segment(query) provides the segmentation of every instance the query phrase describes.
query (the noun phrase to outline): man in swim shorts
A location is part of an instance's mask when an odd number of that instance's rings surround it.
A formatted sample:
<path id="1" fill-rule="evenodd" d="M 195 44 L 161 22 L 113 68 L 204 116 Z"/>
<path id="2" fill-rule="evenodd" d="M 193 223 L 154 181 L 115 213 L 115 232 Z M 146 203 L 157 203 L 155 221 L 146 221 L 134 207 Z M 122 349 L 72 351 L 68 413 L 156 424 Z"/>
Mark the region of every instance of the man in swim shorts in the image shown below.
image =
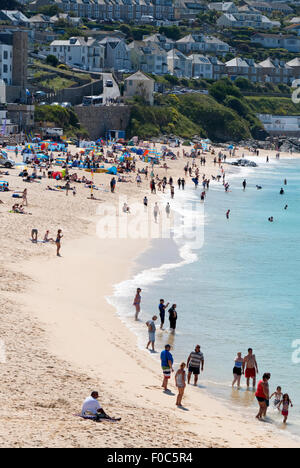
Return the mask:
<path id="1" fill-rule="evenodd" d="M 249 389 L 250 385 L 250 379 L 252 379 L 253 383 L 253 388 L 255 388 L 256 384 L 256 375 L 259 373 L 257 364 L 256 357 L 253 353 L 253 351 L 250 347 L 248 350 L 248 355 L 244 358 L 243 369 L 243 373 L 245 373 L 245 377 L 247 381 L 247 386 Z"/>
<path id="2" fill-rule="evenodd" d="M 190 382 L 192 374 L 194 375 L 194 386 L 197 386 L 198 378 L 200 374 L 200 366 L 203 373 L 204 369 L 204 357 L 202 352 L 201 351 L 200 345 L 195 346 L 195 351 L 191 352 L 189 356 L 187 361 L 188 375 L 188 384 L 190 384 Z"/>
<path id="3" fill-rule="evenodd" d="M 168 381 L 170 378 L 173 371 L 173 357 L 171 353 L 170 354 L 171 345 L 167 344 L 164 351 L 163 350 L 160 357 L 161 359 L 161 364 L 163 372 L 163 379 L 162 388 L 163 386 L 165 393 L 168 389 Z"/>

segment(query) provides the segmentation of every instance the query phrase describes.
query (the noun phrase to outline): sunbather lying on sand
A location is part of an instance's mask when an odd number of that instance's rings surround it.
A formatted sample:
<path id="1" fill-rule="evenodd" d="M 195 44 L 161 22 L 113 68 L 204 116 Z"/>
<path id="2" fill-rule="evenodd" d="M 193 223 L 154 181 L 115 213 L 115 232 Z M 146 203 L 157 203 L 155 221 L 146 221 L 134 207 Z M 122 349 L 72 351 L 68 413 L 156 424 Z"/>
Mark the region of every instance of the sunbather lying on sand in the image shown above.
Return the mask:
<path id="1" fill-rule="evenodd" d="M 15 204 L 12 208 L 11 213 L 23 214 L 32 215 L 32 213 L 28 213 L 24 211 L 24 209 L 23 205 Z"/>

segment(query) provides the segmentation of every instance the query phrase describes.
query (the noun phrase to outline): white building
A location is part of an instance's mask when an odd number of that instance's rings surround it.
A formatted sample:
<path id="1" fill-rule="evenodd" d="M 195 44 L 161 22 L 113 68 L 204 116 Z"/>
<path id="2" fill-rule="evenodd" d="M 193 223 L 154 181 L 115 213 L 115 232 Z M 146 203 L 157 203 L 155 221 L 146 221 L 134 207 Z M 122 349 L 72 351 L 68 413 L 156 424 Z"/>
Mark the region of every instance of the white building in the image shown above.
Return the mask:
<path id="1" fill-rule="evenodd" d="M 199 54 L 195 54 L 190 56 L 192 60 L 192 75 L 196 78 L 213 79 L 213 65 L 209 58 L 203 55 Z"/>
<path id="2" fill-rule="evenodd" d="M 178 50 L 173 49 L 167 53 L 167 58 L 169 73 L 179 78 L 191 78 L 193 74 L 193 61 L 191 57 L 186 56 Z"/>
<path id="3" fill-rule="evenodd" d="M 281 135 L 300 136 L 300 116 L 283 116 L 264 114 L 258 114 L 258 117 L 264 126 L 265 130 L 272 135 Z"/>
<path id="4" fill-rule="evenodd" d="M 150 78 L 143 73 L 139 71 L 125 79 L 125 83 L 124 94 L 125 99 L 132 98 L 136 96 L 144 97 L 142 98 L 151 105 L 153 105 L 154 99 L 154 79 Z"/>
<path id="5" fill-rule="evenodd" d="M 105 47 L 92 38 L 74 37 L 68 40 L 56 40 L 51 43 L 50 50 L 51 55 L 56 56 L 59 61 L 68 65 L 77 67 L 81 67 L 87 70 L 96 71 L 100 71 L 104 68 L 105 51 Z"/>
<path id="6" fill-rule="evenodd" d="M 209 9 L 213 11 L 216 11 L 224 13 L 233 13 L 238 11 L 237 8 L 233 2 L 216 2 L 214 3 L 210 3 L 208 6 Z"/>
<path id="7" fill-rule="evenodd" d="M 281 23 L 278 21 L 272 21 L 261 13 L 253 8 L 247 6 L 245 7 L 238 8 L 236 12 L 228 13 L 224 13 L 217 21 L 217 25 L 222 27 L 231 28 L 229 27 L 238 28 L 242 28 L 265 29 L 270 29 L 281 26 Z"/>
<path id="8" fill-rule="evenodd" d="M 99 44 L 103 46 L 105 50 L 104 68 L 107 68 L 117 70 L 131 70 L 130 50 L 125 41 L 122 39 L 111 37 L 107 37 L 99 41 Z"/>
<path id="9" fill-rule="evenodd" d="M 131 65 L 134 70 L 140 70 L 144 72 L 159 75 L 163 75 L 168 73 L 168 69 L 167 52 L 158 44 L 154 42 L 134 41 L 129 44 Z"/>
<path id="10" fill-rule="evenodd" d="M 0 79 L 4 81 L 7 85 L 12 85 L 13 53 L 13 46 L 0 43 Z"/>
<path id="11" fill-rule="evenodd" d="M 298 53 L 300 50 L 300 37 L 294 36 L 295 35 L 270 34 L 256 33 L 251 37 L 251 42 L 259 44 L 263 47 L 268 48 L 282 48 L 287 50 L 290 52 Z"/>
<path id="12" fill-rule="evenodd" d="M 175 45 L 176 49 L 183 53 L 211 53 L 219 55 L 225 55 L 233 50 L 228 44 L 213 36 L 205 36 L 201 34 L 189 34 L 176 42 Z"/>

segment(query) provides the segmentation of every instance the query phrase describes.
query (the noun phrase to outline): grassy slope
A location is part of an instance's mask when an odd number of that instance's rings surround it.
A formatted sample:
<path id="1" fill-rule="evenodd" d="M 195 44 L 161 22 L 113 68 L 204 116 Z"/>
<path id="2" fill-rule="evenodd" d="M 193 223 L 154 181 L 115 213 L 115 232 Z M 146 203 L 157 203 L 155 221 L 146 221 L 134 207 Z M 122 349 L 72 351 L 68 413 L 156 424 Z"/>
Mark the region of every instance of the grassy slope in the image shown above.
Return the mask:
<path id="1" fill-rule="evenodd" d="M 247 102 L 250 106 L 253 111 L 257 113 L 267 114 L 284 115 L 300 115 L 300 104 L 294 104 L 291 98 L 262 97 L 246 97 Z"/>

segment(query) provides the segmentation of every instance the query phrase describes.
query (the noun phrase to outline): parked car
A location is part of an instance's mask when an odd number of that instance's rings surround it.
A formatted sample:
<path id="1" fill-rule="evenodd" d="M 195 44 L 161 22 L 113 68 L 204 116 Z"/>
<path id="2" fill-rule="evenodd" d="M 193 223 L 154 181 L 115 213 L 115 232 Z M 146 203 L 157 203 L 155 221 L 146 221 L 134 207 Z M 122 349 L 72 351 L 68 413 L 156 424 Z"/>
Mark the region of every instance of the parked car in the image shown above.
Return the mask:
<path id="1" fill-rule="evenodd" d="M 51 106 L 60 106 L 60 103 L 56 102 L 53 102 L 52 104 L 51 102 Z"/>
<path id="2" fill-rule="evenodd" d="M 11 160 L 1 153 L 0 154 L 0 166 L 7 168 L 11 168 L 15 166 L 15 161 Z"/>
<path id="3" fill-rule="evenodd" d="M 63 129 L 61 128 L 50 128 L 50 127 L 46 129 L 46 135 L 49 136 L 54 137 L 52 136 L 58 137 L 62 137 L 63 135 Z"/>
<path id="4" fill-rule="evenodd" d="M 46 96 L 47 94 L 43 91 L 36 91 L 34 94 L 35 97 L 37 98 L 41 98 Z"/>
<path id="5" fill-rule="evenodd" d="M 63 102 L 62 104 L 61 102 L 61 107 L 66 108 L 71 108 L 72 106 L 73 105 L 69 102 Z"/>
<path id="6" fill-rule="evenodd" d="M 49 105 L 47 102 L 43 101 L 38 104 L 41 106 Z"/>

